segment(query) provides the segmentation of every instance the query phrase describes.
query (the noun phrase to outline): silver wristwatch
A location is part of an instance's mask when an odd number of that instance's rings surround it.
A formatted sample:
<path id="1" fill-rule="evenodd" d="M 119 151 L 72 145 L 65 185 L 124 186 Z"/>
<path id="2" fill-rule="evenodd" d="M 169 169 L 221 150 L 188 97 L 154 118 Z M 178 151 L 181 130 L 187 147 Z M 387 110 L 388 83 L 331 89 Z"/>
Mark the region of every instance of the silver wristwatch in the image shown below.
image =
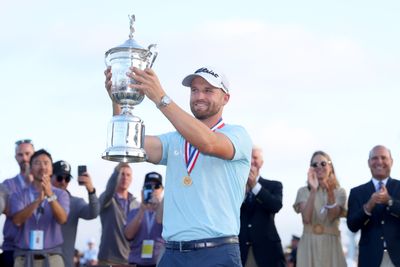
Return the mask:
<path id="1" fill-rule="evenodd" d="M 47 197 L 47 201 L 50 202 L 57 200 L 57 195 L 53 193 L 54 194 L 49 197 Z"/>
<path id="2" fill-rule="evenodd" d="M 172 101 L 170 97 L 168 95 L 164 95 L 161 99 L 159 103 L 157 104 L 157 108 L 160 108 L 168 106 L 171 102 Z"/>

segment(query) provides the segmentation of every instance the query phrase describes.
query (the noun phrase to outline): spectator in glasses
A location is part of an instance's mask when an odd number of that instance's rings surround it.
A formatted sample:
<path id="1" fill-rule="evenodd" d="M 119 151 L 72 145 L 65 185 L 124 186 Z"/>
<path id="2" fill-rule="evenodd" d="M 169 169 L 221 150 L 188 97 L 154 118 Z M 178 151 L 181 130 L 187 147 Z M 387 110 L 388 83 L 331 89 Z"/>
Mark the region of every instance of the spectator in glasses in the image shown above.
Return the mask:
<path id="1" fill-rule="evenodd" d="M 30 162 L 33 182 L 19 193 L 12 194 L 10 198 L 10 212 L 13 218 L 13 222 L 18 228 L 18 232 L 16 238 L 16 248 L 14 252 L 15 262 L 13 267 L 36 266 L 64 267 L 64 262 L 62 256 L 62 250 L 63 238 L 61 229 L 61 225 L 66 223 L 69 211 L 69 198 L 66 192 L 51 185 L 52 165 L 52 156 L 45 150 L 42 149 L 35 152 L 32 156 Z"/>
<path id="2" fill-rule="evenodd" d="M 301 213 L 304 227 L 302 236 L 298 245 L 297 256 L 297 267 L 323 266 L 326 267 L 344 267 L 346 264 L 340 239 L 339 224 L 340 217 L 344 217 L 346 212 L 346 191 L 339 185 L 330 156 L 326 153 L 322 151 L 316 151 L 311 158 L 310 167 L 308 171 L 308 185 L 303 187 L 298 190 L 294 208 L 297 213 Z"/>
<path id="3" fill-rule="evenodd" d="M 74 255 L 75 243 L 78 224 L 79 219 L 91 220 L 96 218 L 99 214 L 100 207 L 99 204 L 99 200 L 96 194 L 96 191 L 92 183 L 92 180 L 88 172 L 84 172 L 78 179 L 79 183 L 85 187 L 88 193 L 89 204 L 82 198 L 73 196 L 67 189 L 72 177 L 71 172 L 71 165 L 67 162 L 62 160 L 54 163 L 53 166 L 53 174 L 51 180 L 54 187 L 66 190 L 70 199 L 70 211 L 67 222 L 66 224 L 62 225 L 62 230 L 64 241 L 62 246 L 65 265 L 67 267 L 73 267 L 74 265 L 73 261 Z"/>
<path id="4" fill-rule="evenodd" d="M 131 210 L 128 215 L 127 224 L 124 231 L 125 236 L 130 242 L 130 246 L 131 250 L 129 256 L 129 264 L 135 265 L 138 267 L 146 266 L 147 267 L 155 267 L 163 249 L 163 240 L 161 236 L 162 228 L 163 189 L 162 182 L 162 176 L 156 172 L 151 172 L 146 174 L 142 192 L 142 202 L 139 208 Z"/>
<path id="5" fill-rule="evenodd" d="M 15 177 L 4 180 L 3 184 L 8 194 L 3 197 L 7 201 L 9 196 L 14 193 L 20 192 L 31 183 L 33 178 L 30 173 L 30 159 L 34 152 L 34 145 L 30 139 L 23 139 L 15 142 L 15 158 L 19 166 L 20 171 Z M 0 256 L 0 266 L 5 267 L 14 267 L 14 252 L 15 246 L 14 242 L 15 236 L 18 230 L 16 226 L 12 223 L 12 219 L 8 213 L 7 202 L 4 210 L 6 217 L 3 229 L 3 238 L 2 248 L 3 252 Z"/>

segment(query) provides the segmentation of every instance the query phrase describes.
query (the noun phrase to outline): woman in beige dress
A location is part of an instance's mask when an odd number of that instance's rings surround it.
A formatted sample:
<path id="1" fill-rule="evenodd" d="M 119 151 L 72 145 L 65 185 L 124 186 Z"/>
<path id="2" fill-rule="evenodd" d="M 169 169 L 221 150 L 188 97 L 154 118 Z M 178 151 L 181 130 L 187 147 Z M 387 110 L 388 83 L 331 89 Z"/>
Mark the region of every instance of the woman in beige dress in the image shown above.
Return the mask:
<path id="1" fill-rule="evenodd" d="M 296 200 L 293 206 L 296 212 L 302 214 L 303 232 L 298 246 L 297 257 L 297 267 L 343 267 L 347 265 L 344 256 L 340 238 L 339 223 L 339 218 L 345 216 L 346 210 L 346 193 L 344 189 L 340 187 L 336 177 L 331 159 L 328 154 L 322 151 L 317 151 L 311 156 L 310 166 L 308 173 L 308 186 L 303 187 L 298 190 Z"/>

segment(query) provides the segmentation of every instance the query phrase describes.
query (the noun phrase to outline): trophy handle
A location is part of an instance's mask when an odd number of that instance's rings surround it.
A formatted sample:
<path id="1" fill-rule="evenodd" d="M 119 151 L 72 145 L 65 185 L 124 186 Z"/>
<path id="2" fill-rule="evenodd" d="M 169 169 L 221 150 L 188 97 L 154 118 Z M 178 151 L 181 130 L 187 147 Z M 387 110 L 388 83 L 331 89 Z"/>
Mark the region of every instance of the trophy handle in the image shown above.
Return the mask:
<path id="1" fill-rule="evenodd" d="M 149 57 L 147 62 L 147 66 L 145 67 L 150 68 L 151 68 L 156 58 L 157 58 L 158 52 L 156 48 L 157 45 L 156 44 L 152 44 L 148 46 L 148 55 Z"/>

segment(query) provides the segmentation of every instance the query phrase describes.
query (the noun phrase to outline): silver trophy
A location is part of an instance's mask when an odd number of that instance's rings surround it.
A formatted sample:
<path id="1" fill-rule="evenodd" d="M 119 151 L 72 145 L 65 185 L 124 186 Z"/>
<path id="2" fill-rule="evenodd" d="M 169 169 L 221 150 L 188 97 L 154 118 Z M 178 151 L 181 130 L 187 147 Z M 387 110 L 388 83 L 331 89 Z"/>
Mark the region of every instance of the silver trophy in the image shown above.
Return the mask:
<path id="1" fill-rule="evenodd" d="M 130 71 L 130 67 L 136 67 L 140 69 L 150 68 L 153 64 L 157 56 L 156 45 L 152 44 L 146 49 L 141 46 L 133 39 L 135 16 L 129 16 L 130 22 L 130 30 L 129 39 L 125 41 L 122 45 L 109 49 L 105 54 L 105 59 L 107 67 L 111 67 L 112 77 L 112 85 L 111 92 L 112 100 L 120 105 L 122 109 L 121 114 L 113 116 L 108 128 L 107 148 L 102 155 L 102 159 L 119 162 L 141 162 L 146 160 L 146 154 L 144 148 L 145 127 L 143 121 L 132 113 L 134 106 L 140 104 L 144 98 L 144 94 L 141 92 L 128 86 L 130 84 L 138 83 L 133 79 L 130 78 L 125 74 Z"/>

